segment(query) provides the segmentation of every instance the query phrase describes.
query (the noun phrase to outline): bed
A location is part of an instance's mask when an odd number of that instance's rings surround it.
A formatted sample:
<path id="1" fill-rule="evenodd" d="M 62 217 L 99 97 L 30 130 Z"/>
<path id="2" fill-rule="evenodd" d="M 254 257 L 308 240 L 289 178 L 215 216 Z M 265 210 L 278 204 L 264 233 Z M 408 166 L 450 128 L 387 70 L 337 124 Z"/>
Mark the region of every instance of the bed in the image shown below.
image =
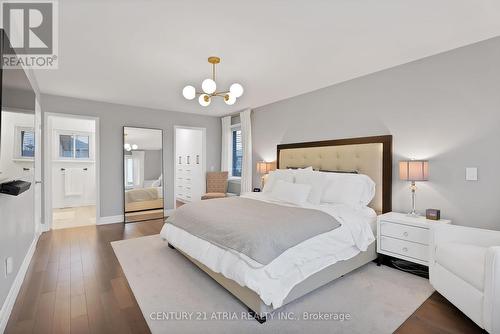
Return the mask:
<path id="1" fill-rule="evenodd" d="M 259 321 L 264 321 L 267 314 L 377 258 L 374 239 L 377 214 L 391 211 L 392 149 L 392 136 L 377 136 L 324 141 L 277 145 L 277 168 L 291 170 L 311 166 L 316 169 L 340 179 L 341 172 L 354 171 L 361 175 L 352 177 L 358 179 L 362 176 L 374 183 L 373 192 L 364 205 L 355 207 L 341 203 L 319 203 L 300 202 L 300 205 L 277 201 L 274 190 L 270 192 L 243 194 L 240 199 L 229 198 L 192 203 L 192 211 L 181 206 L 162 229 L 161 235 L 171 247 L 176 249 L 209 275 L 247 306 Z M 284 223 L 280 218 L 285 215 L 292 228 L 284 233 L 286 241 L 273 243 L 270 251 L 262 240 L 270 237 L 280 239 L 279 232 Z M 235 222 L 245 221 L 245 224 L 231 226 L 228 216 Z M 279 181 L 280 186 L 293 187 L 286 182 Z M 244 228 L 253 225 L 253 230 L 247 233 Z M 258 235 L 254 242 L 251 237 Z M 330 226 L 324 222 L 329 219 Z M 279 255 L 267 255 L 274 252 Z"/>
<path id="2" fill-rule="evenodd" d="M 125 192 L 125 212 L 135 212 L 139 211 L 159 209 L 163 209 L 163 192 L 162 187 L 155 187 L 151 187 L 128 189 Z"/>

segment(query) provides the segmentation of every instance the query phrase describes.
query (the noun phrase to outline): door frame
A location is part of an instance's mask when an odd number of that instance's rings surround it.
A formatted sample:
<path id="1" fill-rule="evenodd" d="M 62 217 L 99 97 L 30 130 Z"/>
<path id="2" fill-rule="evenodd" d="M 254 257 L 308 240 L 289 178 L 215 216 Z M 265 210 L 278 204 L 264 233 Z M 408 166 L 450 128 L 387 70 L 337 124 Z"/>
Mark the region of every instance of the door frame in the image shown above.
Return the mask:
<path id="1" fill-rule="evenodd" d="M 194 127 L 190 126 L 174 125 L 173 145 L 174 157 L 173 161 L 174 179 L 173 204 L 173 209 L 176 210 L 177 186 L 177 169 L 176 165 L 177 159 L 177 149 L 176 145 L 177 137 L 177 129 L 181 129 L 200 130 L 202 131 L 202 169 L 203 177 L 202 192 L 205 193 L 206 191 L 206 127 Z"/>
<path id="2" fill-rule="evenodd" d="M 52 134 L 47 133 L 48 127 L 47 128 L 49 117 L 58 117 L 80 119 L 91 120 L 95 121 L 94 146 L 95 155 L 94 160 L 96 192 L 96 225 L 99 225 L 101 209 L 100 206 L 100 121 L 99 117 L 82 115 L 61 113 L 45 112 L 43 119 L 43 141 L 44 145 L 43 160 L 44 171 L 43 175 L 44 193 L 44 231 L 48 231 L 52 229 L 53 212 L 52 203 L 52 163 L 53 157 L 51 156 L 53 143 L 51 140 Z"/>

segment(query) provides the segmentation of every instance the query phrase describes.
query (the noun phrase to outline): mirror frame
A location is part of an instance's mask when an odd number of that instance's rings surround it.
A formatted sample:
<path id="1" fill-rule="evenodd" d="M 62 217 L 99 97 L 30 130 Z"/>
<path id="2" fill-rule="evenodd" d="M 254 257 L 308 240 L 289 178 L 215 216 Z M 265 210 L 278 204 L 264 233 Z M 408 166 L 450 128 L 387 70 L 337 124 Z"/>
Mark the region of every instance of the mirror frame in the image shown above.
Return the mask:
<path id="1" fill-rule="evenodd" d="M 140 220 L 136 221 L 127 221 L 126 216 L 126 209 L 125 190 L 126 192 L 125 183 L 125 168 L 124 164 L 125 158 L 125 151 L 124 147 L 125 143 L 125 129 L 128 128 L 140 129 L 153 130 L 161 131 L 161 156 L 162 188 L 163 208 L 162 206 L 163 214 L 161 219 L 165 219 L 165 173 L 164 166 L 165 168 L 164 157 L 164 130 L 159 128 L 154 128 L 139 126 L 130 126 L 124 125 L 122 128 L 122 143 L 121 147 L 122 157 L 121 161 L 122 169 L 122 176 L 121 181 L 123 192 L 122 190 L 123 200 L 123 222 L 126 224 L 131 223 L 142 222 L 146 222 L 150 220 L 156 220 L 161 218 Z"/>

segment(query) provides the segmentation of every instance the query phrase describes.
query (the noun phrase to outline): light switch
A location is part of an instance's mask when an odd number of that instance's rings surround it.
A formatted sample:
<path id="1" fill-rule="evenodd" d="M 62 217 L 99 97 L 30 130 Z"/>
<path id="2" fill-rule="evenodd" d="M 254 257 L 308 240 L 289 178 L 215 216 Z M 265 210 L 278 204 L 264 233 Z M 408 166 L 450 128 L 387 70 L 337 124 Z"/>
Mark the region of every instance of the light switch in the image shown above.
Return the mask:
<path id="1" fill-rule="evenodd" d="M 478 179 L 478 175 L 477 168 L 473 167 L 468 167 L 470 168 L 466 168 L 466 181 L 477 181 Z"/>

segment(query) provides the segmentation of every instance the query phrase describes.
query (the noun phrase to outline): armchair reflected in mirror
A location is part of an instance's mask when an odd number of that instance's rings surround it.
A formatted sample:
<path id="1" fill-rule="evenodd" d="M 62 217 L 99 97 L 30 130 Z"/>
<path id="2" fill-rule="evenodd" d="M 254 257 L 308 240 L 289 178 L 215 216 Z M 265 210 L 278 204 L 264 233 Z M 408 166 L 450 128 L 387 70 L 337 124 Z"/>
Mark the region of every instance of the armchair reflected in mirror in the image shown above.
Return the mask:
<path id="1" fill-rule="evenodd" d="M 162 130 L 145 128 L 131 127 L 124 127 L 123 134 L 124 198 L 124 209 L 125 223 L 162 219 L 164 218 L 163 173 L 163 135 Z"/>

